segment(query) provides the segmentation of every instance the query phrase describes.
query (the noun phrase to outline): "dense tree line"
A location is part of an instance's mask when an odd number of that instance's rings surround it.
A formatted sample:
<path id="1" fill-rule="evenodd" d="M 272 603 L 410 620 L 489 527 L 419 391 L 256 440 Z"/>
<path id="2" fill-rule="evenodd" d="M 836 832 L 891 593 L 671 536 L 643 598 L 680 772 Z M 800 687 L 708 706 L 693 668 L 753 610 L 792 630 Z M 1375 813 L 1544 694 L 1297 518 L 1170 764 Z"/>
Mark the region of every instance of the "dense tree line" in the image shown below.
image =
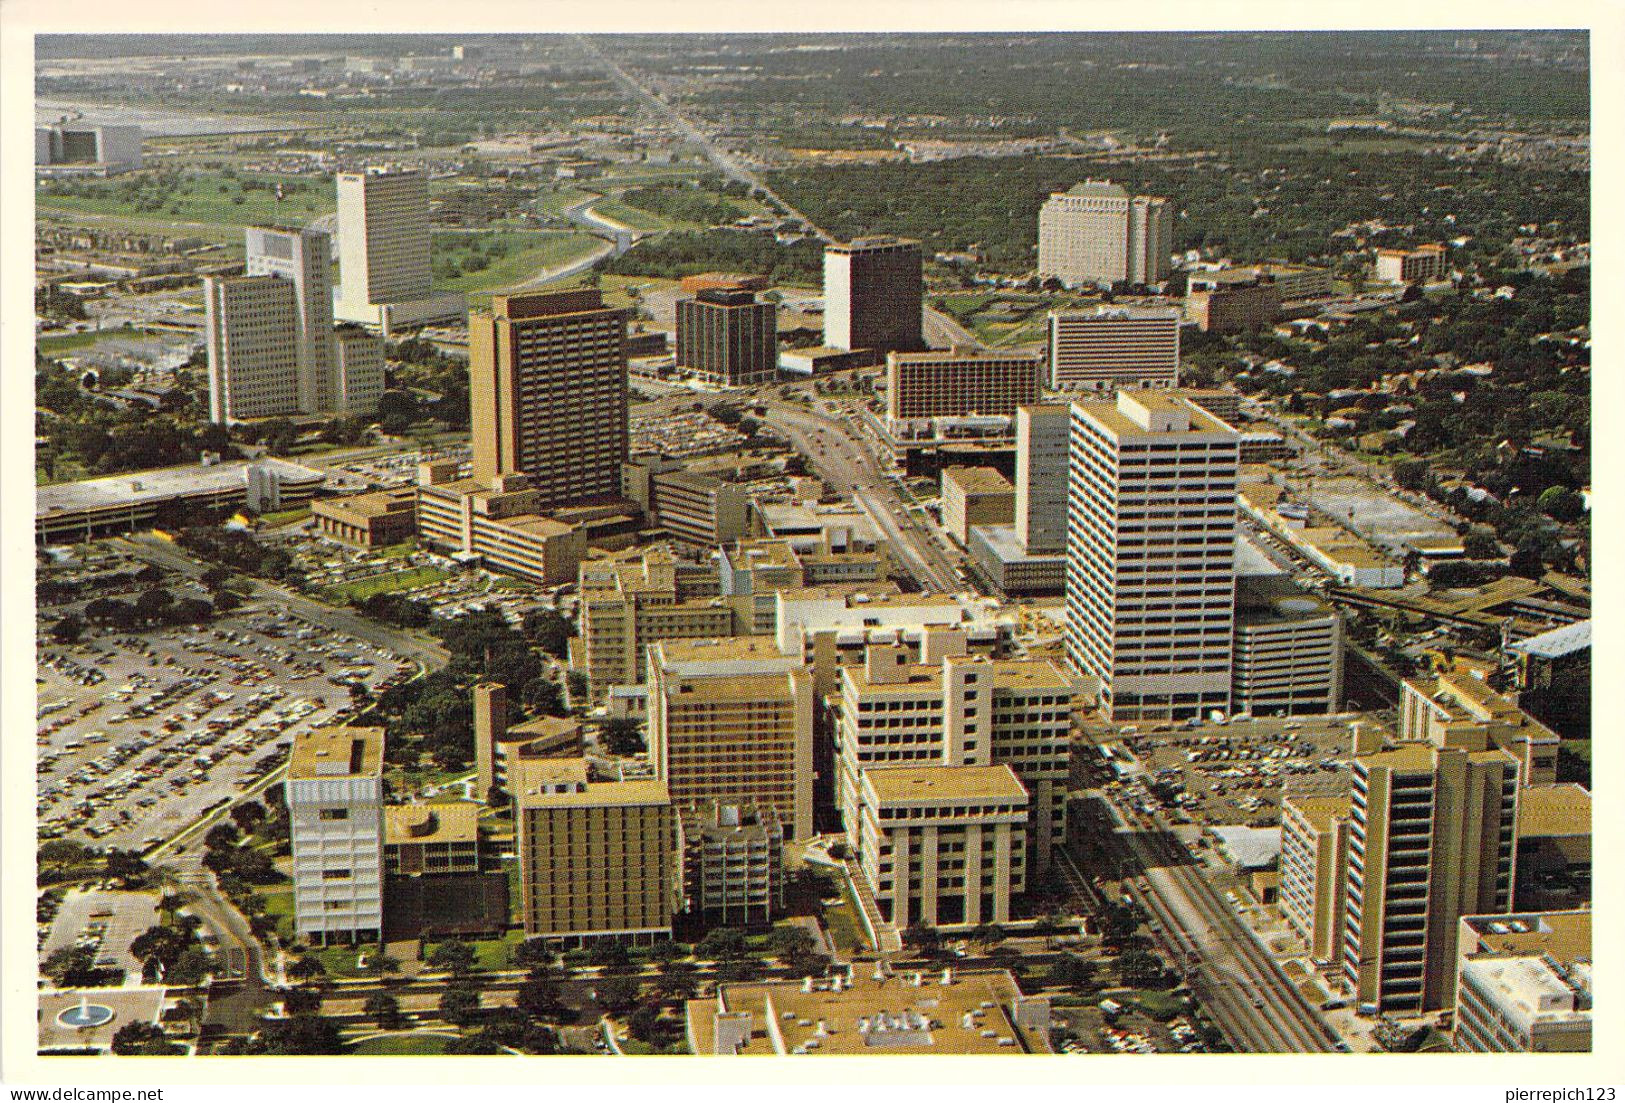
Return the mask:
<path id="1" fill-rule="evenodd" d="M 822 247 L 817 241 L 805 240 L 781 246 L 768 234 L 716 230 L 705 232 L 672 233 L 639 243 L 638 247 L 608 262 L 602 270 L 612 274 L 672 277 L 721 270 L 767 275 L 776 282 L 800 284 L 817 283 L 822 279 Z"/>
<path id="2" fill-rule="evenodd" d="M 716 197 L 686 185 L 662 185 L 630 189 L 621 196 L 623 202 L 661 215 L 674 220 L 709 226 L 722 225 L 736 220 L 744 214 L 743 209 L 725 199 Z"/>

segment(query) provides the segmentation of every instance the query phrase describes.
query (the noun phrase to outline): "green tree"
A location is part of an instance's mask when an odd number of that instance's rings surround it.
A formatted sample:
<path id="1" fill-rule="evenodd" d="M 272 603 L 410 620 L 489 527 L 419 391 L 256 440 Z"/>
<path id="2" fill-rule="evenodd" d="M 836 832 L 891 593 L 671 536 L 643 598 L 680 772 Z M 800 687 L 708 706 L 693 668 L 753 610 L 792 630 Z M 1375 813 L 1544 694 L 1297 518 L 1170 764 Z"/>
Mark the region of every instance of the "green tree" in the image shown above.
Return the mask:
<path id="1" fill-rule="evenodd" d="M 83 634 L 85 627 L 85 622 L 80 616 L 70 613 L 58 619 L 51 627 L 50 632 L 53 639 L 60 643 L 69 644 L 76 642 Z"/>
<path id="2" fill-rule="evenodd" d="M 447 1021 L 459 1026 L 467 1026 L 478 1018 L 481 1007 L 481 994 L 479 988 L 471 983 L 460 982 L 451 984 L 443 992 L 438 1004 L 438 1011 L 441 1017 Z"/>
<path id="3" fill-rule="evenodd" d="M 637 978 L 629 976 L 611 976 L 600 979 L 594 990 L 594 996 L 599 1005 L 611 1012 L 623 1012 L 636 1005 L 641 986 Z"/>
<path id="4" fill-rule="evenodd" d="M 437 969 L 450 972 L 456 975 L 463 975 L 473 970 L 476 959 L 475 950 L 464 941 L 452 939 L 438 943 L 427 959 L 428 964 Z"/>
<path id="5" fill-rule="evenodd" d="M 388 1030 L 397 1028 L 401 1021 L 399 1002 L 395 996 L 387 992 L 379 991 L 369 996 L 364 1005 L 363 1011 L 373 1018 L 380 1029 Z"/>
<path id="6" fill-rule="evenodd" d="M 635 719 L 618 717 L 606 721 L 602 726 L 601 730 L 606 748 L 610 754 L 623 757 L 631 756 L 642 752 L 646 747 L 641 723 Z"/>

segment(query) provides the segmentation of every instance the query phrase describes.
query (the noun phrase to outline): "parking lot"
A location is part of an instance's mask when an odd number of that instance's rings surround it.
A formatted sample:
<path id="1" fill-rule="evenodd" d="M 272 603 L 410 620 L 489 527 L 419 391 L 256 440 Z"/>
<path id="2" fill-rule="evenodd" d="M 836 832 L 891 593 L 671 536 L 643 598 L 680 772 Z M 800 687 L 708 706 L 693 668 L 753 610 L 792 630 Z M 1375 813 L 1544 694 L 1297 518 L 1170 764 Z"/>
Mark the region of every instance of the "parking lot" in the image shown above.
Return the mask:
<path id="1" fill-rule="evenodd" d="M 41 953 L 42 960 L 58 949 L 74 946 L 88 947 L 96 953 L 95 968 L 115 969 L 124 973 L 127 980 L 140 980 L 142 965 L 129 951 L 130 943 L 159 921 L 158 899 L 155 893 L 74 890 L 67 893 L 53 922 Z"/>
<path id="2" fill-rule="evenodd" d="M 231 800 L 284 762 L 295 731 L 345 719 L 353 710 L 347 683 L 357 682 L 375 691 L 416 671 L 386 650 L 311 623 L 285 610 L 250 605 L 203 625 L 170 627 L 129 635 L 109 630 L 63 646 L 41 631 L 38 643 L 38 818 L 40 839 L 60 837 L 129 849 L 143 849 L 173 835 L 209 809 Z"/>
<path id="3" fill-rule="evenodd" d="M 1268 718 L 1198 726 L 1125 727 L 1111 749 L 1118 776 L 1108 787 L 1145 811 L 1162 810 L 1174 824 L 1263 826 L 1278 823 L 1281 793 L 1288 784 L 1298 789 L 1336 784 L 1344 775 L 1351 748 L 1351 722 L 1369 725 L 1374 721 L 1357 713 L 1330 717 Z"/>

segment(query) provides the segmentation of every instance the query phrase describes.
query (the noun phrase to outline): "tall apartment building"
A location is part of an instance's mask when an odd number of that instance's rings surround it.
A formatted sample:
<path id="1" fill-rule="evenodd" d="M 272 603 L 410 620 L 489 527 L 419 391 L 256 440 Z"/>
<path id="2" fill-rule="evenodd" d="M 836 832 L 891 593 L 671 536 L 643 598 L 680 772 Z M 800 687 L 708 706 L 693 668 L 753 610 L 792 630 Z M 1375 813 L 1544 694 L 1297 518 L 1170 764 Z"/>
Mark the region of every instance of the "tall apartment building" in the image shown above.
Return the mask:
<path id="1" fill-rule="evenodd" d="M 1344 928 L 1348 862 L 1350 797 L 1345 795 L 1287 793 L 1281 804 L 1281 838 L 1279 899 L 1283 915 L 1308 948 L 1311 958 L 1323 966 L 1340 962 Z"/>
<path id="2" fill-rule="evenodd" d="M 544 509 L 618 496 L 629 443 L 625 310 L 604 307 L 600 291 L 588 289 L 538 294 L 493 296 L 490 308 L 469 313 L 473 478 L 482 481 L 513 472 L 528 475 Z"/>
<path id="3" fill-rule="evenodd" d="M 748 386 L 773 380 L 777 374 L 777 305 L 758 301 L 754 292 L 736 287 L 700 290 L 694 298 L 677 301 L 676 326 L 676 367 L 686 368 L 708 381 L 731 386 Z"/>
<path id="4" fill-rule="evenodd" d="M 813 834 L 813 701 L 811 679 L 799 656 L 782 654 L 765 636 L 734 639 L 670 640 L 655 644 L 649 651 L 648 743 L 651 763 L 678 805 L 709 801 L 774 809 L 794 839 Z"/>
<path id="5" fill-rule="evenodd" d="M 919 241 L 886 237 L 870 237 L 827 246 L 824 253 L 824 345 L 841 350 L 867 349 L 880 352 L 921 350 L 926 347 L 923 337 L 923 268 Z"/>
<path id="6" fill-rule="evenodd" d="M 333 323 L 330 272 L 330 238 L 320 231 L 251 226 L 245 230 L 246 266 L 242 277 L 205 277 L 205 341 L 208 354 L 211 420 L 221 423 L 252 418 L 339 411 L 341 391 Z"/>
<path id="7" fill-rule="evenodd" d="M 1428 243 L 1409 250 L 1399 249 L 1378 249 L 1374 268 L 1378 282 L 1411 284 L 1434 282 L 1442 279 L 1447 275 L 1445 246 L 1438 243 Z"/>
<path id="8" fill-rule="evenodd" d="M 521 912 L 526 936 L 577 943 L 600 938 L 649 941 L 670 935 L 675 871 L 673 810 L 665 783 L 656 780 L 592 781 L 586 759 L 520 758 L 511 781 L 520 878 Z"/>
<path id="9" fill-rule="evenodd" d="M 333 941 L 376 941 L 383 933 L 384 860 L 383 774 L 384 728 L 375 727 L 322 727 L 295 735 L 284 786 L 290 819 L 295 930 L 300 937 L 323 944 Z"/>
<path id="10" fill-rule="evenodd" d="M 1047 660 L 997 660 L 964 654 L 962 639 L 955 651 L 932 663 L 917 662 L 908 648 L 875 643 L 868 647 L 863 665 L 841 668 L 834 754 L 836 804 L 855 846 L 863 842 L 858 829 L 864 818 L 862 776 L 898 766 L 1011 766 L 1028 794 L 1025 819 L 1028 869 L 1048 869 L 1054 847 L 1064 837 L 1072 710 L 1081 692 L 1076 682 Z"/>
<path id="11" fill-rule="evenodd" d="M 361 172 L 341 172 L 336 175 L 338 248 L 341 272 L 337 314 L 343 320 L 381 327 L 387 334 L 393 327 L 461 316 L 467 299 L 461 294 L 435 294 L 432 284 L 430 219 L 427 176 L 421 168 L 373 167 Z"/>
<path id="12" fill-rule="evenodd" d="M 1100 679 L 1113 716 L 1120 719 L 1183 718 L 1230 706 L 1235 608 L 1234 553 L 1239 434 L 1186 400 L 1144 390 L 1117 392 L 1116 402 L 1078 403 L 1072 407 L 1066 584 L 1065 650 L 1074 668 Z"/>
<path id="13" fill-rule="evenodd" d="M 1382 1011 L 1419 1012 L 1451 1007 L 1454 996 L 1458 925 L 1463 916 L 1511 912 L 1513 896 L 1519 765 L 1507 752 L 1462 740 L 1467 746 L 1411 742 L 1353 759 L 1342 973 L 1359 1004 Z"/>
<path id="14" fill-rule="evenodd" d="M 1108 390 L 1124 387 L 1154 386 L 1171 387 L 1178 386 L 1181 314 L 1176 310 L 1101 306 L 1092 311 L 1050 311 L 1045 339 L 1051 388 L 1059 390 Z"/>
<path id="15" fill-rule="evenodd" d="M 1067 286 L 1160 283 L 1171 270 L 1173 206 L 1166 198 L 1129 195 L 1125 188 L 1107 181 L 1088 180 L 1062 193 L 1053 193 L 1040 210 L 1038 230 L 1038 276 L 1057 279 Z"/>
<path id="16" fill-rule="evenodd" d="M 1035 354 L 995 352 L 959 348 L 944 352 L 892 353 L 887 356 L 887 418 L 892 421 L 946 417 L 991 416 L 1013 418 L 1019 405 L 1038 402 L 1041 394 L 1042 360 Z"/>

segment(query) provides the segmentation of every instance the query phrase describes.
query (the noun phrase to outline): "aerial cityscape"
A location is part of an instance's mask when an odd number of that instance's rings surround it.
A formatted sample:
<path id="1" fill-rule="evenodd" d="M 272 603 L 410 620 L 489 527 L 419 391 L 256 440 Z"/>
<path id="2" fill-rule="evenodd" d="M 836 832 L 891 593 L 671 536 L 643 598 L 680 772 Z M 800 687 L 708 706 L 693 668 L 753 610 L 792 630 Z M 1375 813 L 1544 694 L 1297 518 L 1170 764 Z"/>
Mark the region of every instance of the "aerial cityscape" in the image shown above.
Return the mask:
<path id="1" fill-rule="evenodd" d="M 1585 30 L 1169 33 L 39 35 L 35 44 L 36 1052 L 65 1056 L 778 1055 L 1440 1054 L 1592 1052 L 1590 38 Z"/>

